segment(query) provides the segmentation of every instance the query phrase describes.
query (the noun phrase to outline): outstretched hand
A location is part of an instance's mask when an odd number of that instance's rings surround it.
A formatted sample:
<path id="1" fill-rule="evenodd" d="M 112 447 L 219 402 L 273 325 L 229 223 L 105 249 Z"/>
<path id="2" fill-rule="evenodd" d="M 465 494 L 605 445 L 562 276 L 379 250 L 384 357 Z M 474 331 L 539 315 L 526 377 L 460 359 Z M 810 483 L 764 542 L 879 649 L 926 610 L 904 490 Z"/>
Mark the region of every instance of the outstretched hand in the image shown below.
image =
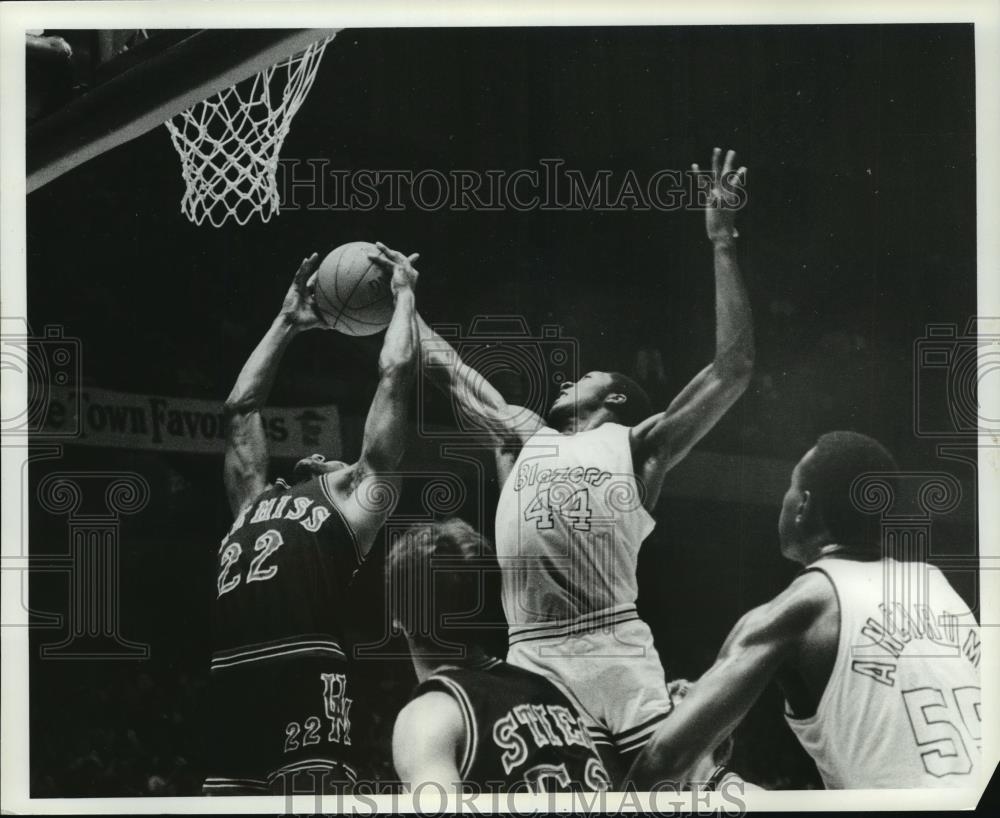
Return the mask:
<path id="1" fill-rule="evenodd" d="M 736 155 L 734 150 L 727 150 L 724 161 L 720 163 L 723 151 L 717 147 L 713 149 L 712 164 L 712 182 L 709 199 L 706 208 L 706 231 L 709 239 L 713 241 L 730 241 L 739 235 L 735 225 L 735 210 L 729 201 L 734 195 L 733 191 L 745 185 L 747 167 L 743 166 L 734 171 L 733 166 Z M 699 164 L 692 164 L 692 171 L 699 172 Z"/>
<path id="2" fill-rule="evenodd" d="M 312 329 L 332 329 L 323 319 L 317 308 L 315 298 L 315 282 L 320 258 L 316 252 L 302 260 L 283 302 L 280 315 L 298 332 Z"/>
<path id="3" fill-rule="evenodd" d="M 411 265 L 419 258 L 419 253 L 414 253 L 408 256 L 389 248 L 381 242 L 375 242 L 375 246 L 379 249 L 380 254 L 369 254 L 368 258 L 383 270 L 391 275 L 391 287 L 394 297 L 401 288 L 415 288 L 419 275 L 418 271 Z"/>

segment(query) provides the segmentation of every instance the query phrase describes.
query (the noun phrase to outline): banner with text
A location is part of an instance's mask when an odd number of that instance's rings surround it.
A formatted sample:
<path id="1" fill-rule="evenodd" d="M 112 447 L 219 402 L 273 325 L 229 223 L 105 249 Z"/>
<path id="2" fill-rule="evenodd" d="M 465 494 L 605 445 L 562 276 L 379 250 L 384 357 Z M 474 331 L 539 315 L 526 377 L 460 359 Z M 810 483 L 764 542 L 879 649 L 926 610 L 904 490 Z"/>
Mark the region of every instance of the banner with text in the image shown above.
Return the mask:
<path id="1" fill-rule="evenodd" d="M 61 442 L 93 446 L 213 454 L 220 454 L 224 451 L 226 428 L 221 402 L 184 398 L 134 394 L 95 388 L 70 389 L 50 386 L 44 423 L 35 438 L 58 437 Z M 329 458 L 338 458 L 343 450 L 338 410 L 335 405 L 308 407 L 270 407 L 261 412 L 271 457 L 301 458 L 317 451 Z"/>

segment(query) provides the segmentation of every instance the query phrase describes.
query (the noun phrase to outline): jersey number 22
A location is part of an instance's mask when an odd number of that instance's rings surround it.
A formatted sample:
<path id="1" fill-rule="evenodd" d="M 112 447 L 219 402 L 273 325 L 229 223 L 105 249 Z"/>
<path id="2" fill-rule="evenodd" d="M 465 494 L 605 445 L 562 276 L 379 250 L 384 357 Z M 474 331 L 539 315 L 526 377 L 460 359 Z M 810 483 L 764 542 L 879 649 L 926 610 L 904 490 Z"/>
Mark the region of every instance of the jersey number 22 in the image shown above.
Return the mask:
<path id="1" fill-rule="evenodd" d="M 254 545 L 255 556 L 251 561 L 246 574 L 246 582 L 265 581 L 274 577 L 278 571 L 278 565 L 263 566 L 266 560 L 283 545 L 283 539 L 279 531 L 270 529 L 259 536 Z M 236 588 L 242 581 L 239 573 L 230 576 L 230 571 L 239 560 L 242 553 L 242 547 L 238 542 L 232 541 L 225 546 L 221 554 L 219 571 L 217 579 L 217 588 L 219 597 Z"/>

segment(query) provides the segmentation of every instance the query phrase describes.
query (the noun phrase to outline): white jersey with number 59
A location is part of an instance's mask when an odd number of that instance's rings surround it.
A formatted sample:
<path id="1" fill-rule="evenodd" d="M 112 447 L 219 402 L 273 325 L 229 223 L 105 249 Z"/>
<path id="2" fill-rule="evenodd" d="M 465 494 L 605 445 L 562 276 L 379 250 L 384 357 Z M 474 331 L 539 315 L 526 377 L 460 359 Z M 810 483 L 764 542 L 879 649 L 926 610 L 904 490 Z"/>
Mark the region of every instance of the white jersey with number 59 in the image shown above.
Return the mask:
<path id="1" fill-rule="evenodd" d="M 813 758 L 827 788 L 979 787 L 981 730 L 980 648 L 979 629 L 966 605 L 937 568 L 922 562 L 901 562 L 891 559 L 861 561 L 825 557 L 808 568 L 825 574 L 834 586 L 841 610 L 838 655 L 815 715 L 804 720 L 785 716 L 798 739 Z"/>
<path id="2" fill-rule="evenodd" d="M 545 427 L 526 442 L 501 493 L 496 516 L 496 549 L 501 567 L 503 605 L 512 633 L 520 626 L 571 621 L 609 609 L 634 606 L 637 595 L 636 568 L 639 547 L 654 527 L 654 520 L 643 506 L 633 467 L 628 427 L 608 422 L 594 429 L 567 436 Z"/>

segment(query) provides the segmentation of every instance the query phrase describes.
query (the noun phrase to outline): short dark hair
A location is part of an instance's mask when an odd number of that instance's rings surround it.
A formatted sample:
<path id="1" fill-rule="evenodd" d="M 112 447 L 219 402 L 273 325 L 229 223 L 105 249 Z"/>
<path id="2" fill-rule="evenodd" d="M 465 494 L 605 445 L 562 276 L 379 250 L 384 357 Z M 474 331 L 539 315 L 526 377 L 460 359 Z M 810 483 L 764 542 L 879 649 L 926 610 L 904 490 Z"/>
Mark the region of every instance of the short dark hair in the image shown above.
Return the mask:
<path id="1" fill-rule="evenodd" d="M 387 574 L 391 615 L 414 641 L 437 646 L 447 643 L 474 644 L 482 633 L 473 628 L 449 626 L 443 621 L 451 615 L 466 614 L 483 606 L 483 573 L 495 565 L 495 556 L 491 543 L 473 527 L 459 518 L 450 518 L 440 522 L 416 524 L 406 531 L 390 551 L 387 558 Z M 478 564 L 479 570 L 472 566 L 464 567 L 466 563 Z"/>
<path id="2" fill-rule="evenodd" d="M 871 437 L 851 431 L 835 431 L 821 435 L 814 446 L 812 457 L 799 469 L 802 488 L 809 490 L 816 502 L 823 521 L 837 544 L 872 549 L 880 549 L 881 541 L 880 519 L 875 515 L 863 511 L 851 500 L 851 486 L 857 478 L 867 473 L 891 474 L 899 471 L 896 460 L 883 445 Z"/>
<path id="3" fill-rule="evenodd" d="M 612 382 L 607 394 L 616 393 L 623 394 L 626 399 L 624 403 L 609 406 L 624 426 L 634 426 L 646 419 L 652 414 L 652 403 L 648 394 L 635 380 L 620 372 L 609 372 Z"/>

